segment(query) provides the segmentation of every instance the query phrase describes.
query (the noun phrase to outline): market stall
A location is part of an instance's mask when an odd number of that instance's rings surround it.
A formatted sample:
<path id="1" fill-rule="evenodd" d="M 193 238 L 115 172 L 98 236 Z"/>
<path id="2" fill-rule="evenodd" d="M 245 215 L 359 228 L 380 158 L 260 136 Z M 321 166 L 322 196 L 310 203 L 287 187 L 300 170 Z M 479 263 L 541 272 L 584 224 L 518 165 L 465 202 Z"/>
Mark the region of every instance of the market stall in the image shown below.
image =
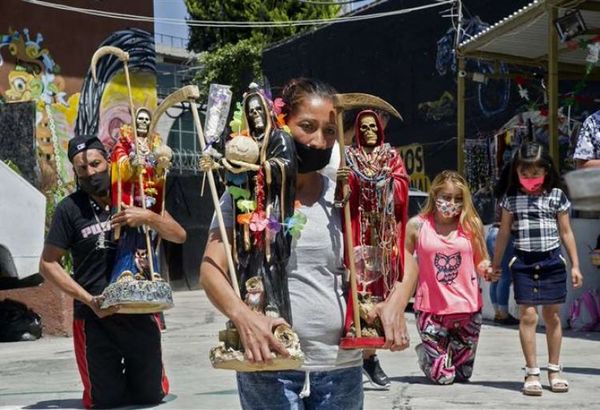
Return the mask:
<path id="1" fill-rule="evenodd" d="M 545 107 L 537 113 L 528 113 L 529 118 L 514 118 L 506 124 L 499 124 L 495 137 L 502 136 L 503 141 L 510 141 L 506 133 L 530 132 L 535 127 L 542 127 L 547 134 L 545 140 L 555 163 L 562 171 L 569 168 L 559 161 L 570 153 L 559 150 L 561 137 L 569 144 L 576 134 L 578 124 L 570 119 L 570 107 L 576 103 L 578 95 L 588 81 L 599 80 L 598 74 L 592 69 L 599 63 L 600 47 L 600 0 L 536 0 L 476 35 L 458 44 L 456 52 L 458 61 L 457 82 L 457 161 L 459 171 L 463 172 L 471 165 L 473 154 L 478 148 L 476 143 L 465 139 L 466 130 L 465 91 L 468 84 L 472 82 L 485 81 L 481 73 L 469 72 L 468 60 L 486 61 L 491 64 L 530 68 L 511 73 L 511 70 L 498 70 L 496 75 L 510 78 L 516 83 L 521 97 L 528 98 L 526 84 L 529 78 L 541 77 L 545 98 Z M 600 219 L 587 218 L 574 218 L 572 224 L 578 247 L 581 270 L 585 277 L 583 289 L 570 289 L 562 313 L 563 322 L 566 326 L 568 313 L 575 299 L 587 290 L 600 289 L 600 271 L 591 261 L 590 252 L 596 245 L 596 239 L 600 233 Z M 559 93 L 559 79 L 578 82 L 567 97 Z M 490 155 L 489 160 L 496 164 L 499 144 L 495 144 L 495 156 Z M 489 317 L 490 313 L 484 311 L 484 316 Z"/>

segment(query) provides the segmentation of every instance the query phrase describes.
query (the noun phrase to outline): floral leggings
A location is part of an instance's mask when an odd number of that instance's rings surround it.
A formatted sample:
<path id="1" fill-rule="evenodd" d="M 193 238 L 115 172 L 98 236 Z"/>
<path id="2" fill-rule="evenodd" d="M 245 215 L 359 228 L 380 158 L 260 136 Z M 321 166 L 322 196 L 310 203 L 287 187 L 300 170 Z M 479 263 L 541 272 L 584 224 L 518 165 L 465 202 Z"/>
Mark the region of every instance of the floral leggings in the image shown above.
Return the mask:
<path id="1" fill-rule="evenodd" d="M 428 378 L 437 384 L 450 384 L 456 381 L 465 381 L 471 378 L 482 321 L 481 312 L 443 315 L 435 315 L 428 312 L 415 311 L 417 328 L 422 341 L 416 348 L 419 366 Z"/>

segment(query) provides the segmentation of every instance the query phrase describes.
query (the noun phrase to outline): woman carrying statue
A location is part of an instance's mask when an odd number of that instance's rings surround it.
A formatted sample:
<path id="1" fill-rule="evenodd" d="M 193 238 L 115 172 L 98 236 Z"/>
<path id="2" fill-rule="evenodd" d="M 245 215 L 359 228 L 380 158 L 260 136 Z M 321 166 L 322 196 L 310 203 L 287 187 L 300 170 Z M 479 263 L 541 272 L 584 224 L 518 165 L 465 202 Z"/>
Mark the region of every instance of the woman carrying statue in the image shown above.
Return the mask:
<path id="1" fill-rule="evenodd" d="M 238 390 L 243 409 L 295 407 L 359 409 L 363 407 L 362 362 L 361 351 L 339 349 L 340 338 L 343 334 L 346 303 L 342 287 L 344 281 L 343 246 L 340 215 L 334 205 L 335 183 L 318 172 L 328 164 L 337 134 L 335 119 L 334 98 L 335 91 L 329 86 L 316 80 L 301 78 L 292 80 L 285 86 L 279 106 L 284 120 L 292 135 L 298 163 L 295 203 L 297 208 L 306 218 L 301 235 L 293 239 L 286 269 L 294 329 L 298 335 L 306 358 L 301 370 L 289 371 L 238 373 Z M 274 318 L 254 311 L 237 296 L 226 279 L 227 260 L 219 232 L 215 227 L 210 233 L 201 268 L 201 284 L 214 305 L 233 321 L 240 334 L 247 359 L 254 362 L 268 362 L 272 351 L 285 356 L 288 351 L 273 337 L 272 328 L 285 322 L 283 318 Z M 230 198 L 225 194 L 222 207 L 227 226 L 232 227 Z M 394 321 L 395 310 L 381 308 L 382 321 L 389 323 Z M 396 320 L 397 327 L 402 325 Z"/>

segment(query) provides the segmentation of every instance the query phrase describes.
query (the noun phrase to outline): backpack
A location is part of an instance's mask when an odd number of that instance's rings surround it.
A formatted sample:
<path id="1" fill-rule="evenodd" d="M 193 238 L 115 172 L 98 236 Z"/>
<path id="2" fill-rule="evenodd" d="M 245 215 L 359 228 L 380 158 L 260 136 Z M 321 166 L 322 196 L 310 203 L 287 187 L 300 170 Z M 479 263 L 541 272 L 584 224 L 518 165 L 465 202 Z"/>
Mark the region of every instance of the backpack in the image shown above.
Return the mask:
<path id="1" fill-rule="evenodd" d="M 42 336 L 42 332 L 41 317 L 36 313 L 24 304 L 10 299 L 0 300 L 0 342 L 30 341 L 38 339 Z"/>
<path id="2" fill-rule="evenodd" d="M 589 290 L 584 293 L 572 303 L 569 314 L 569 323 L 571 328 L 576 331 L 600 331 L 600 290 Z"/>

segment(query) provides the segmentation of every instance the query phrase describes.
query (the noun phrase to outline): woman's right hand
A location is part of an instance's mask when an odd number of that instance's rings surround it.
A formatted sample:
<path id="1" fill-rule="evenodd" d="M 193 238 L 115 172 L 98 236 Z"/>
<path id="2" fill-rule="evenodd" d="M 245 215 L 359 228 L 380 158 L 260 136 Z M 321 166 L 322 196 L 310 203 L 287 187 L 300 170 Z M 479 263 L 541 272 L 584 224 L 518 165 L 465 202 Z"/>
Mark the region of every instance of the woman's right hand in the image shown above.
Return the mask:
<path id="1" fill-rule="evenodd" d="M 282 318 L 272 318 L 260 313 L 245 308 L 239 318 L 232 319 L 239 334 L 245 352 L 245 356 L 248 361 L 258 363 L 271 363 L 272 359 L 271 351 L 288 358 L 289 354 L 285 347 L 274 337 L 273 330 L 276 326 L 288 323 Z"/>

